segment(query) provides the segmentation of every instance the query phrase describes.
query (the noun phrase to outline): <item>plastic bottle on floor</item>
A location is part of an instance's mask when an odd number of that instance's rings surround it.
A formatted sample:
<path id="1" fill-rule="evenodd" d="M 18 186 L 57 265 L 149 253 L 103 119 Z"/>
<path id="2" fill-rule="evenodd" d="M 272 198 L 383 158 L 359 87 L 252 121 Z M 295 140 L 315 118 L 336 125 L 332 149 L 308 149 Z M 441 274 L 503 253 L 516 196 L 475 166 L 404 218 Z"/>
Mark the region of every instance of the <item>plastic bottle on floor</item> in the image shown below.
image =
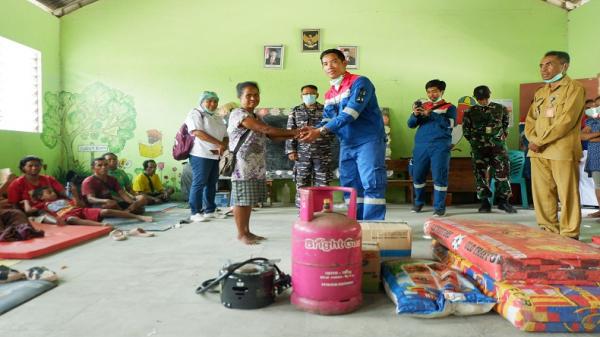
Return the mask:
<path id="1" fill-rule="evenodd" d="M 282 204 L 286 205 L 290 203 L 290 189 L 288 185 L 286 184 L 284 184 L 283 188 L 282 186 L 281 196 L 281 200 Z"/>

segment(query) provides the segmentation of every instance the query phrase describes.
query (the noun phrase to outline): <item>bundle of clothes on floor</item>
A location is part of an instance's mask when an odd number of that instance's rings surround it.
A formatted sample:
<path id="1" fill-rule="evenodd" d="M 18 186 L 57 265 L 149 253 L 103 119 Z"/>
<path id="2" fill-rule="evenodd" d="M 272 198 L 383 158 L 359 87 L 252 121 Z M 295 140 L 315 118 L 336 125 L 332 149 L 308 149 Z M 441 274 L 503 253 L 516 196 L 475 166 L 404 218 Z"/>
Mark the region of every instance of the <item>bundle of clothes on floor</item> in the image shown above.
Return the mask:
<path id="1" fill-rule="evenodd" d="M 25 213 L 17 209 L 0 209 L 0 242 L 4 242 L 21 241 L 44 236 L 44 232 L 33 227 Z"/>

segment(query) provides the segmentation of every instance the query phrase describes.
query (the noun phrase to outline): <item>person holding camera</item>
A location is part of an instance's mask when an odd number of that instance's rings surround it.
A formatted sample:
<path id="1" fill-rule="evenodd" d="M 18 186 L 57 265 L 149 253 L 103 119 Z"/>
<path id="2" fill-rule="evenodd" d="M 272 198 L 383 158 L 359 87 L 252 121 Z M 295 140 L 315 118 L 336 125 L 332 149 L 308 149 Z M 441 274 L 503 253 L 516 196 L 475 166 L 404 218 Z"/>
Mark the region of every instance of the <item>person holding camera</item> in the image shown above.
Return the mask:
<path id="1" fill-rule="evenodd" d="M 425 89 L 429 100 L 424 102 L 416 101 L 412 106 L 413 111 L 408 120 L 408 127 L 413 128 L 418 128 L 415 137 L 415 144 L 413 150 L 412 167 L 411 172 L 414 188 L 414 202 L 412 212 L 421 212 L 425 201 L 425 189 L 427 173 L 431 170 L 434 186 L 434 216 L 445 216 L 445 203 L 447 191 L 452 132 L 456 117 L 456 107 L 442 98 L 447 84 L 437 78 L 426 83 Z"/>

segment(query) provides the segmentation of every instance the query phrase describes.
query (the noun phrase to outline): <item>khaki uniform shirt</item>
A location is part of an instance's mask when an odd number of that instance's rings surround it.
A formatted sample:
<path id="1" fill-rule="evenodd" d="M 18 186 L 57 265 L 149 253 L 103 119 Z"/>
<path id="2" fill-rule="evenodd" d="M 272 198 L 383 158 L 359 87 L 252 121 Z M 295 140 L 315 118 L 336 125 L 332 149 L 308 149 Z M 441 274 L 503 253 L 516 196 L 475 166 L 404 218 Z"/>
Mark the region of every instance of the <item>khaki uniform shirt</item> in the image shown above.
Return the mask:
<path id="1" fill-rule="evenodd" d="M 551 90 L 550 83 L 537 90 L 527 115 L 525 126 L 525 135 L 529 142 L 545 147 L 541 153 L 535 153 L 529 150 L 529 156 L 555 160 L 579 160 L 582 156 L 582 148 L 580 138 L 580 129 L 585 99 L 585 91 L 582 85 L 566 76 L 558 82 L 558 86 Z"/>

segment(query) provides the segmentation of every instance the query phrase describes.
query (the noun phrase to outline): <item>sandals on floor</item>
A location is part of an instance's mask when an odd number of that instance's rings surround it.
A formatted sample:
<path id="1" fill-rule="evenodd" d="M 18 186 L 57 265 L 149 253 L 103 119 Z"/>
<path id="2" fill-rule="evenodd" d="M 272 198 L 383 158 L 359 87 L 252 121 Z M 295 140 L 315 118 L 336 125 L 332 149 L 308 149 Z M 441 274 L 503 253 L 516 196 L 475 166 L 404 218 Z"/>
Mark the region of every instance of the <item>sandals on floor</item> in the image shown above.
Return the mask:
<path id="1" fill-rule="evenodd" d="M 58 277 L 56 273 L 52 271 L 45 267 L 33 267 L 27 270 L 26 269 L 25 275 L 28 280 L 40 280 L 52 282 L 56 282 L 58 279 Z"/>
<path id="2" fill-rule="evenodd" d="M 127 239 L 127 234 L 123 231 L 119 229 L 114 229 L 116 230 L 111 231 L 109 235 L 109 237 L 116 241 L 122 241 Z"/>
<path id="3" fill-rule="evenodd" d="M 23 279 L 26 277 L 23 273 L 16 270 L 10 268 L 4 265 L 0 265 L 0 284 L 7 283 Z"/>
<path id="4" fill-rule="evenodd" d="M 128 233 L 130 236 L 149 237 L 154 237 L 154 233 L 151 233 L 146 231 L 142 228 L 138 227 L 139 228 L 135 228 L 131 229 Z"/>

